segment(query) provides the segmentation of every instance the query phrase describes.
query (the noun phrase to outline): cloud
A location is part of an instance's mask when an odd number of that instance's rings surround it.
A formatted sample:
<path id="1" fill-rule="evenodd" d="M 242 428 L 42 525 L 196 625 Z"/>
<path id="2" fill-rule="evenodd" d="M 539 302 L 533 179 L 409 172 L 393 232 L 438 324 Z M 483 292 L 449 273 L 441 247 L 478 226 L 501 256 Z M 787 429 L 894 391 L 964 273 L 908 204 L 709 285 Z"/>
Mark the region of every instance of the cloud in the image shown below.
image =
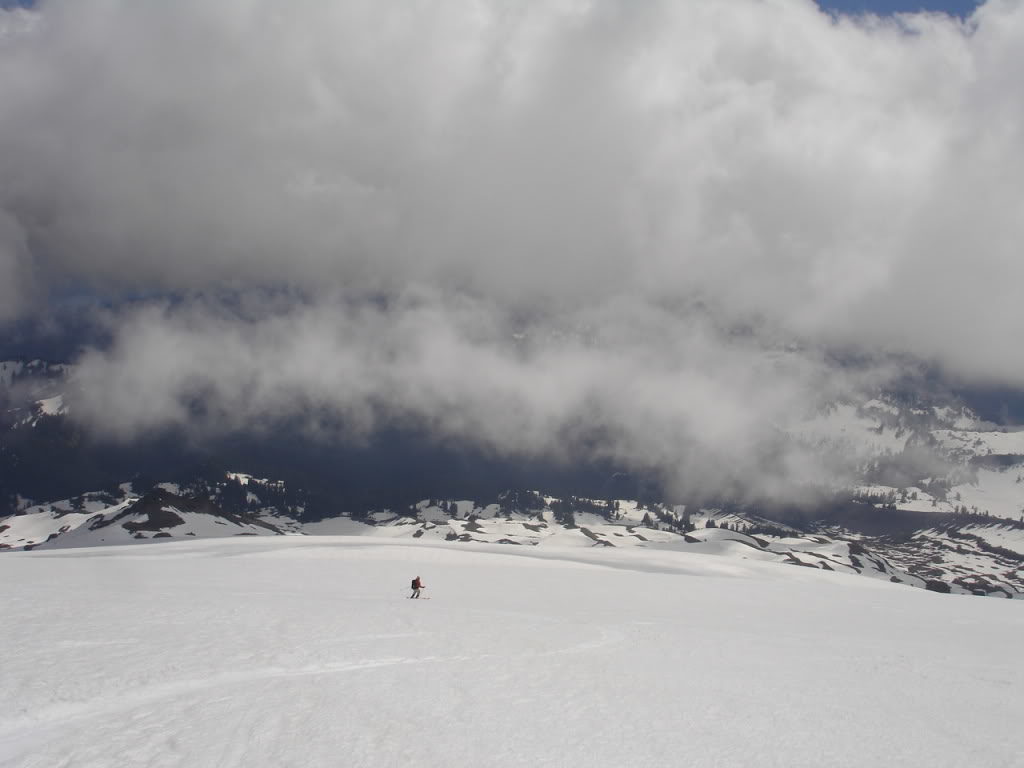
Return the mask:
<path id="1" fill-rule="evenodd" d="M 0 209 L 0 323 L 18 318 L 30 305 L 34 287 L 32 279 L 24 233 L 16 220 Z"/>
<path id="2" fill-rule="evenodd" d="M 358 432 L 395 418 L 509 449 L 556 454 L 572 444 L 659 466 L 740 452 L 749 475 L 801 477 L 820 471 L 820 461 L 802 451 L 777 453 L 772 442 L 826 395 L 847 396 L 883 384 L 888 368 L 852 372 L 828 363 L 828 349 L 921 359 L 966 380 L 1024 385 L 1024 358 L 1011 353 L 1024 328 L 1017 288 L 1024 279 L 1019 179 L 1024 177 L 1024 98 L 1012 76 L 1024 66 L 1024 3 L 990 0 L 966 22 L 936 13 L 853 19 L 824 13 L 810 0 L 508 3 L 460 1 L 393 6 L 362 0 L 323 2 L 46 0 L 33 10 L 0 11 L 0 218 L 17 237 L 0 237 L 0 277 L 46 292 L 72 284 L 108 298 L 174 296 L 116 316 L 113 345 L 83 357 L 84 402 L 95 420 L 124 435 L 158 424 L 193 421 L 196 399 L 208 401 L 210 423 L 229 429 L 260 414 L 293 414 L 295 402 L 318 403 Z M 0 293 L 8 319 L 25 310 L 22 287 Z"/>
<path id="3" fill-rule="evenodd" d="M 248 315 L 251 310 L 204 299 L 142 308 L 128 316 L 114 315 L 116 343 L 84 354 L 77 367 L 75 413 L 116 437 L 131 438 L 186 424 L 199 439 L 234 431 L 273 434 L 285 422 L 326 439 L 361 440 L 383 427 L 420 430 L 442 441 L 456 440 L 495 454 L 565 461 L 608 459 L 625 469 L 657 473 L 668 486 L 691 493 L 748 492 L 780 496 L 799 486 L 826 486 L 848 480 L 865 446 L 791 438 L 800 429 L 812 435 L 833 402 L 856 399 L 893 375 L 881 365 L 842 372 L 811 350 L 787 347 L 757 331 L 722 329 L 706 312 L 623 299 L 574 312 L 524 321 L 493 303 L 421 288 L 408 290 L 385 303 L 324 300 L 285 302 L 283 311 Z"/>

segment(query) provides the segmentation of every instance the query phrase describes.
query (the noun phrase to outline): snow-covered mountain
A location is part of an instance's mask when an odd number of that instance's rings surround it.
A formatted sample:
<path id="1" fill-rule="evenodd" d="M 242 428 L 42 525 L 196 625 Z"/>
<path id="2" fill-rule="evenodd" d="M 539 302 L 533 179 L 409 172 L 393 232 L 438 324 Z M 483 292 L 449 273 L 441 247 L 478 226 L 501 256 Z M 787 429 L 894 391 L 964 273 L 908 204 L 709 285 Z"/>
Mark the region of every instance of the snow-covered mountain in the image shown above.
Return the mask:
<path id="1" fill-rule="evenodd" d="M 122 544 L 153 539 L 186 537 L 213 538 L 240 535 L 279 535 L 283 531 L 270 523 L 247 514 L 235 514 L 224 511 L 208 500 L 183 497 L 158 486 L 140 497 L 133 496 L 126 488 L 122 498 L 118 499 L 110 494 L 92 494 L 88 497 L 29 507 L 19 514 L 0 519 L 0 549 L 33 549 L 37 547 L 56 547 L 63 548 Z"/>
<path id="2" fill-rule="evenodd" d="M 952 768 L 1020 765 L 1024 734 L 1011 725 L 1024 717 L 1024 665 L 1020 660 L 1021 606 L 1010 601 L 959 598 L 836 573 L 671 550 L 500 545 L 370 537 L 292 536 L 183 541 L 176 544 L 9 553 L 0 557 L 5 619 L 0 625 L 0 764 L 5 768 L 45 766 L 215 766 L 222 768 L 449 766 L 673 766 L 743 768 L 750 766 Z M 408 600 L 410 578 L 419 575 L 431 600 Z"/>
<path id="3" fill-rule="evenodd" d="M 787 564 L 870 577 L 937 591 L 1024 598 L 1024 525 L 1006 520 L 952 517 L 940 520 L 938 527 L 924 527 L 902 535 L 869 536 L 825 523 L 814 524 L 807 532 L 746 512 L 701 509 L 691 513 L 654 504 L 646 507 L 628 499 L 612 501 L 606 514 L 590 511 L 602 503 L 586 500 L 564 500 L 535 494 L 543 503 L 517 509 L 501 503 L 480 507 L 469 501 L 424 501 L 401 513 L 373 512 L 362 520 L 340 517 L 302 525 L 301 532 L 314 535 L 366 535 L 429 540 L 579 548 L 630 548 L 683 551 Z M 566 508 L 584 507 L 567 518 Z"/>
<path id="4" fill-rule="evenodd" d="M 909 537 L 869 536 L 822 524 L 807 532 L 746 512 L 696 510 L 625 500 L 563 499 L 532 492 L 508 493 L 489 505 L 467 500 L 425 500 L 401 510 L 367 511 L 301 523 L 295 516 L 303 510 L 279 503 L 287 495 L 282 483 L 230 472 L 208 497 L 188 498 L 174 484 L 161 484 L 140 497 L 133 494 L 130 484 L 121 485 L 120 494 L 96 493 L 50 504 L 27 506 L 19 513 L 0 520 L 0 549 L 49 549 L 244 535 L 338 535 L 535 547 L 543 549 L 637 549 L 687 552 L 800 566 L 869 577 L 939 591 L 1010 597 L 1024 597 L 1024 526 L 1006 521 L 934 517 L 944 524 L 919 530 Z M 226 511 L 218 503 L 241 511 Z"/>

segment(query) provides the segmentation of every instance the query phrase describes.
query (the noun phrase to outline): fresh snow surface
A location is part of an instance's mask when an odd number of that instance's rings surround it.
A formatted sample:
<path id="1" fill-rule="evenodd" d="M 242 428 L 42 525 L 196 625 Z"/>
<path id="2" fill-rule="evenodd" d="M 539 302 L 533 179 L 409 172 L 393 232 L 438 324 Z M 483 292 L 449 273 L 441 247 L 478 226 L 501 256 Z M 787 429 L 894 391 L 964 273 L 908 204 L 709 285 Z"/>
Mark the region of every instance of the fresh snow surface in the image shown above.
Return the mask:
<path id="1" fill-rule="evenodd" d="M 5 554 L 0 560 L 6 620 L 0 624 L 0 766 L 304 767 L 309 766 L 786 766 L 994 767 L 1023 765 L 1024 664 L 1018 651 L 1024 617 L 1020 602 L 956 597 L 815 570 L 665 551 L 554 549 L 330 537 L 270 537 Z M 432 600 L 407 600 L 409 580 L 421 575 Z"/>

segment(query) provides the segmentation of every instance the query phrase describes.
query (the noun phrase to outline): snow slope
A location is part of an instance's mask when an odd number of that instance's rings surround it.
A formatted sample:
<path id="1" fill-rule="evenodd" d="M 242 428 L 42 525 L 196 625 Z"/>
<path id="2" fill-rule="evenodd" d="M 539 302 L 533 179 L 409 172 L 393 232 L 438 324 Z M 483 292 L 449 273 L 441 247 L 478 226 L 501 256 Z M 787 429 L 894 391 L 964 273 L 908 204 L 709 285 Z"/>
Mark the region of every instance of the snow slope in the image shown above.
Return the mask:
<path id="1" fill-rule="evenodd" d="M 934 430 L 932 433 L 941 446 L 947 450 L 967 456 L 981 456 L 994 454 L 1001 455 L 1024 455 L 1024 430 L 1018 429 L 1014 431 L 970 431 Z"/>
<path id="2" fill-rule="evenodd" d="M 968 599 L 801 568 L 667 551 L 523 547 L 323 537 L 266 537 L 11 553 L 0 559 L 6 621 L 0 623 L 0 766 L 304 767 L 331 766 L 803 766 L 1020 766 L 1024 760 L 1024 733 L 1013 725 L 1024 717 L 1024 664 L 1018 652 L 1024 613 L 1017 601 Z M 419 574 L 432 600 L 407 601 L 408 581 Z"/>
<path id="3" fill-rule="evenodd" d="M 876 506 L 881 506 L 886 498 L 894 498 L 893 508 L 906 511 L 954 513 L 960 507 L 1010 520 L 1024 520 L 1024 467 L 1016 464 L 1001 469 L 975 468 L 971 481 L 955 484 L 941 496 L 934 496 L 920 487 L 899 488 L 881 485 L 866 485 L 855 487 L 854 492 L 864 497 L 876 497 Z"/>
<path id="4" fill-rule="evenodd" d="M 479 504 L 471 500 L 424 500 L 398 514 L 388 511 L 373 511 L 356 520 L 346 515 L 303 524 L 246 490 L 248 509 L 231 513 L 200 497 L 185 497 L 177 484 L 160 483 L 141 498 L 132 495 L 126 483 L 116 496 L 110 490 L 52 503 L 27 506 L 18 514 L 0 519 L 0 551 L 27 549 L 55 549 L 246 535 L 367 536 L 381 538 L 510 545 L 560 549 L 637 548 L 708 554 L 809 567 L 951 592 L 1017 598 L 1024 596 L 1024 554 L 1011 547 L 1005 552 L 973 534 L 973 529 L 1006 529 L 1004 536 L 1024 535 L 1024 525 L 977 518 L 954 520 L 953 525 L 918 529 L 913 537 L 868 537 L 833 526 L 809 535 L 749 513 L 699 509 L 684 517 L 685 507 L 643 507 L 634 501 L 597 502 L 577 498 L 571 524 L 554 511 L 565 507 L 564 500 L 546 496 L 541 507 L 515 508 L 507 497 L 501 503 Z M 247 488 L 276 487 L 276 483 L 235 474 Z M 969 533 L 954 540 L 958 526 L 968 525 Z"/>
<path id="5" fill-rule="evenodd" d="M 159 486 L 140 498 L 126 494 L 121 501 L 114 504 L 88 497 L 79 498 L 81 510 L 76 510 L 70 500 L 28 507 L 19 514 L 0 518 L 0 550 L 42 547 L 66 548 L 136 543 L 142 541 L 180 537 L 212 538 L 239 535 L 279 535 L 283 532 L 270 522 L 250 515 L 242 516 L 226 513 L 207 501 L 185 498 Z"/>
<path id="6" fill-rule="evenodd" d="M 1001 471 L 997 470 L 983 469 L 978 470 L 976 482 L 957 485 L 950 490 L 954 498 L 967 507 L 985 511 L 998 517 L 1017 520 L 1024 516 L 1024 483 L 1017 480 L 1022 475 L 1022 468 L 1018 466 Z"/>
<path id="7" fill-rule="evenodd" d="M 309 535 L 371 536 L 381 538 L 534 546 L 546 549 L 636 548 L 705 554 L 805 566 L 844 573 L 863 575 L 925 588 L 926 580 L 894 567 L 883 556 L 867 554 L 863 548 L 823 536 L 801 537 L 755 537 L 722 528 L 699 528 L 686 533 L 608 522 L 596 515 L 580 514 L 575 517 L 579 527 L 566 527 L 552 520 L 548 511 L 537 517 L 520 516 L 462 519 L 440 519 L 429 506 L 421 519 L 385 516 L 374 525 L 345 518 L 335 518 L 303 525 L 301 531 Z M 1011 584 L 1005 592 L 998 592 L 1000 597 L 1021 594 Z M 737 519 L 735 515 L 725 514 L 722 518 Z"/>

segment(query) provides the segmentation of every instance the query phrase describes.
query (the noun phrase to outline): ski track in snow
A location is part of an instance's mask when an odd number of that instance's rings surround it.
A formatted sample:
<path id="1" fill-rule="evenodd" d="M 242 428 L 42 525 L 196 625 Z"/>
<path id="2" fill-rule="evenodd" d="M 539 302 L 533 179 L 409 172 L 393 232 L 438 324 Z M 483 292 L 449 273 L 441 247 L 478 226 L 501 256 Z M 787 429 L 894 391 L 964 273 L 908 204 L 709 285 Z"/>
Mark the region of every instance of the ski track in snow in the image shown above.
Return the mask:
<path id="1" fill-rule="evenodd" d="M 193 679 L 164 685 L 155 685 L 115 701 L 100 697 L 92 700 L 69 705 L 60 705 L 39 711 L 31 716 L 5 724 L 0 730 L 0 742 L 17 732 L 33 728 L 65 727 L 80 720 L 107 717 L 157 703 L 165 699 L 188 697 L 210 690 L 270 680 L 346 673 L 406 664 L 446 663 L 502 659 L 497 654 L 481 654 L 473 656 L 460 655 L 381 658 L 366 659 L 349 663 L 328 664 L 291 669 L 272 667 L 245 672 Z M 620 634 L 601 629 L 601 638 L 582 642 L 568 648 L 525 655 L 540 657 L 579 653 L 603 647 L 621 638 Z M 77 643 L 70 641 L 71 646 L 119 645 L 119 641 Z M 382 635 L 363 638 L 368 640 L 410 636 L 406 635 Z M 69 641 L 62 641 L 63 647 L 69 647 Z"/>
<path id="2" fill-rule="evenodd" d="M 750 561 L 725 565 L 713 556 L 660 552 L 514 551 L 496 547 L 343 539 L 311 541 L 284 537 L 8 554 L 0 559 L 0 575 L 8 620 L 0 626 L 0 767 L 9 768 L 68 766 L 404 766 L 518 765 L 859 766 L 1024 766 L 1024 738 L 1013 725 L 1024 713 L 1019 692 L 1024 676 L 1017 649 L 1024 616 L 1017 602 L 940 595 L 876 581 Z M 419 572 L 432 601 L 408 601 L 406 583 Z"/>

